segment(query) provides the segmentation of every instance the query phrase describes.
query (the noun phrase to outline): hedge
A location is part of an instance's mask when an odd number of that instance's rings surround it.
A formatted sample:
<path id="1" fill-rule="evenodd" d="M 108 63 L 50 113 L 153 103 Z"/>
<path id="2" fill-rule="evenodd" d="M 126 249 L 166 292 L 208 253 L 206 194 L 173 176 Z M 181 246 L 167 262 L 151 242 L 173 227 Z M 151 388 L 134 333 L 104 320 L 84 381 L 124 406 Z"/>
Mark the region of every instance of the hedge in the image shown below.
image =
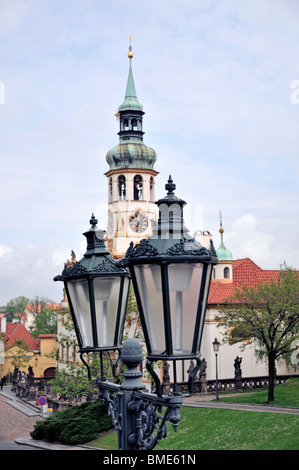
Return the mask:
<path id="1" fill-rule="evenodd" d="M 33 439 L 40 440 L 46 440 L 52 442 L 59 442 L 64 444 L 73 445 L 83 444 L 97 438 L 99 434 L 112 428 L 113 426 L 111 418 L 107 415 L 107 405 L 102 403 L 100 399 L 93 402 L 86 402 L 81 405 L 74 406 L 63 411 L 55 413 L 53 416 L 47 418 L 43 421 L 39 421 L 35 424 L 34 429 L 30 434 Z"/>

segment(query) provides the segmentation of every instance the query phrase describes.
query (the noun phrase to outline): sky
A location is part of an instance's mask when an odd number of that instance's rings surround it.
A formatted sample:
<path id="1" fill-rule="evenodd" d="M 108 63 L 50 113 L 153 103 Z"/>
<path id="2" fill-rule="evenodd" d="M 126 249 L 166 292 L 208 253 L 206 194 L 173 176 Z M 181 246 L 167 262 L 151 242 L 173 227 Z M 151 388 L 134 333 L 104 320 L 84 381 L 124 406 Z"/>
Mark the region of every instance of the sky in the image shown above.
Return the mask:
<path id="1" fill-rule="evenodd" d="M 58 303 L 62 298 L 62 283 L 54 282 L 53 277 L 60 273 L 72 250 L 81 258 L 86 248 L 83 232 L 89 229 L 90 215 L 94 213 L 101 229 L 107 226 L 107 170 L 106 153 L 118 143 L 118 124 L 115 114 L 124 97 L 129 67 L 128 50 L 130 34 L 134 55 L 132 65 L 138 100 L 142 103 L 145 114 L 143 119 L 144 143 L 155 149 L 157 156 L 156 200 L 165 195 L 165 184 L 170 173 L 176 185 L 176 195 L 186 200 L 185 221 L 192 235 L 197 230 L 210 230 L 216 249 L 220 245 L 219 214 L 221 209 L 225 244 L 235 259 L 250 257 L 262 269 L 279 269 L 284 262 L 299 269 L 299 220 L 298 164 L 299 140 L 299 2 L 295 0 L 159 0 L 126 2 L 118 0 L 0 0 L 0 306 L 19 296 L 46 296 Z"/>

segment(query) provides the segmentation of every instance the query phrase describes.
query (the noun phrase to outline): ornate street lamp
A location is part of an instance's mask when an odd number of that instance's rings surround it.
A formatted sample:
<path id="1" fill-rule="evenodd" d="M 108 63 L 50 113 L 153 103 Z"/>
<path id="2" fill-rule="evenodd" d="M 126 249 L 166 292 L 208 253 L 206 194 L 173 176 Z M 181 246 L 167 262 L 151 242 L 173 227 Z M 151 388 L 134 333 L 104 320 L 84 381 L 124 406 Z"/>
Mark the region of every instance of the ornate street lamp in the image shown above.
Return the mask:
<path id="1" fill-rule="evenodd" d="M 220 342 L 219 342 L 216 337 L 213 343 L 212 343 L 215 355 L 216 361 L 216 400 L 219 400 L 219 395 L 218 378 L 218 354 L 220 346 Z"/>
<path id="2" fill-rule="evenodd" d="M 61 275 L 55 277 L 54 281 L 63 281 L 65 288 L 74 325 L 81 355 L 84 353 L 100 351 L 121 350 L 122 339 L 130 281 L 128 270 L 116 267 L 115 261 L 110 257 L 104 243 L 104 231 L 97 229 L 97 219 L 92 215 L 90 222 L 92 228 L 83 234 L 87 239 L 87 250 L 82 259 L 71 267 L 65 267 Z"/>
<path id="3" fill-rule="evenodd" d="M 124 258 L 116 262 L 111 259 L 104 245 L 103 236 L 96 231 L 96 221 L 92 218 L 92 228 L 84 234 L 88 241 L 87 251 L 81 261 L 70 268 L 65 268 L 62 274 L 53 279 L 64 281 L 81 352 L 119 350 L 126 369 L 123 373 L 124 381 L 119 385 L 103 376 L 97 378 L 99 396 L 108 403 L 108 410 L 118 434 L 118 450 L 151 450 L 166 434 L 167 421 L 171 423 L 176 431 L 179 423 L 183 396 L 177 389 L 176 360 L 196 359 L 197 364 L 190 379 L 188 394 L 192 394 L 193 380 L 200 366 L 200 350 L 212 267 L 218 260 L 212 243 L 209 251 L 193 239 L 184 225 L 183 214 L 184 201 L 174 195 L 175 186 L 169 176 L 166 197 L 158 201 L 159 219 L 151 237 L 135 246 L 131 243 Z M 142 360 L 142 348 L 136 339 L 128 339 L 120 349 L 129 285 L 128 267 L 131 274 L 147 349 L 147 367 L 155 381 L 157 394 L 147 392 L 141 379 L 142 375 L 138 367 Z M 160 381 L 152 366 L 153 361 L 173 361 L 174 383 L 173 394 L 162 395 Z"/>
<path id="4" fill-rule="evenodd" d="M 198 362 L 191 379 L 195 376 L 200 365 L 200 352 L 212 267 L 217 262 L 216 253 L 212 243 L 209 251 L 192 238 L 184 224 L 183 209 L 186 203 L 174 194 L 175 186 L 170 175 L 168 182 L 165 187 L 167 191 L 166 197 L 156 202 L 159 208 L 159 219 L 152 236 L 136 245 L 131 244 L 124 258 L 117 262 L 118 267 L 128 267 L 130 270 L 148 354 L 148 368 L 152 372 L 152 362 L 158 360 L 173 361 L 174 391 L 177 392 L 176 375 L 176 361 L 184 359 L 194 359 Z M 157 387 L 157 393 L 159 393 L 159 382 L 153 373 Z"/>

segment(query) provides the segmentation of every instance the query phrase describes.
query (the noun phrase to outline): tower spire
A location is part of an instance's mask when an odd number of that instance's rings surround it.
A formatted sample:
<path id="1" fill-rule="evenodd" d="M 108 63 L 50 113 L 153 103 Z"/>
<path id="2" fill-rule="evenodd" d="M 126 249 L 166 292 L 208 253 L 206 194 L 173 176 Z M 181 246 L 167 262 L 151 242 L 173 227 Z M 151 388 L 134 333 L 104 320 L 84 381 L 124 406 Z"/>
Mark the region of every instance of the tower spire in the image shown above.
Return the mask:
<path id="1" fill-rule="evenodd" d="M 132 35 L 129 36 L 130 42 L 128 56 L 130 65 L 129 68 L 129 72 L 127 82 L 125 97 L 124 102 L 120 106 L 118 111 L 142 111 L 143 107 L 139 102 L 137 98 L 136 90 L 133 75 L 131 61 L 132 63 L 133 53 L 131 42 Z"/>
<path id="2" fill-rule="evenodd" d="M 219 231 L 221 236 L 221 242 L 219 247 L 217 251 L 216 249 L 218 260 L 232 260 L 232 253 L 225 247 L 223 237 L 224 230 L 222 226 L 222 214 L 221 209 L 219 215 L 220 223 L 220 227 Z"/>
<path id="3" fill-rule="evenodd" d="M 143 143 L 143 117 L 144 113 L 142 104 L 138 101 L 133 77 L 132 64 L 133 53 L 131 40 L 133 36 L 129 35 L 129 49 L 128 53 L 129 63 L 129 69 L 124 100 L 118 109 L 116 116 L 119 122 L 119 144 L 107 153 L 106 158 L 111 170 L 122 168 L 140 168 L 153 170 L 153 167 L 156 160 L 156 152 L 152 149 Z"/>

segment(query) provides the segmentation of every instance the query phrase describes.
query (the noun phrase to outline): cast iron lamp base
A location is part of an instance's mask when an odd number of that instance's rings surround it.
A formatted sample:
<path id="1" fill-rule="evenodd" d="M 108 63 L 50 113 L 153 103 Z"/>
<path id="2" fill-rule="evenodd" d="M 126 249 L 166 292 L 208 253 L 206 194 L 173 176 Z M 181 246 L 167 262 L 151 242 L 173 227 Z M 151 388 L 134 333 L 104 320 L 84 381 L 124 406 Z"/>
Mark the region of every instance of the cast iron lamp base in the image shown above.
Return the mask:
<path id="1" fill-rule="evenodd" d="M 142 360 L 142 352 L 141 347 L 137 340 L 133 339 L 128 339 L 124 344 L 122 351 L 121 358 L 127 369 L 123 374 L 124 380 L 121 385 L 115 384 L 104 378 L 97 378 L 97 384 L 99 391 L 99 396 L 108 403 L 108 413 L 111 417 L 114 426 L 118 434 L 118 450 L 146 450 L 153 449 L 160 440 L 166 436 L 167 426 L 167 422 L 171 423 L 176 431 L 181 418 L 180 411 L 183 400 L 183 395 L 171 395 L 159 396 L 145 391 L 145 386 L 141 380 L 142 373 L 137 369 Z M 165 406 L 166 410 L 162 410 Z"/>

